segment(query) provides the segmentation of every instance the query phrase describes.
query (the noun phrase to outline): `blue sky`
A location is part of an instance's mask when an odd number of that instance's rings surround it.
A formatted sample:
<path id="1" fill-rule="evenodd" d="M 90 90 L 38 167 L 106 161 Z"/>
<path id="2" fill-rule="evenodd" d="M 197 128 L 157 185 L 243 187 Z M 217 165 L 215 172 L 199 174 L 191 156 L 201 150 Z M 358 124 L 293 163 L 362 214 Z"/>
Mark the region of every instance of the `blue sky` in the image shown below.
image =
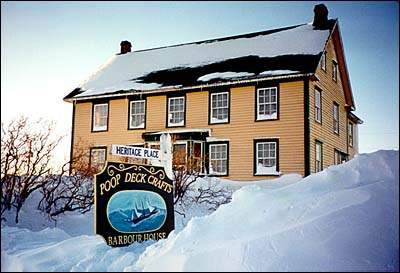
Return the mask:
<path id="1" fill-rule="evenodd" d="M 127 40 L 132 42 L 134 50 L 163 46 L 233 35 L 310 22 L 313 18 L 313 6 L 322 2 L 250 2 L 72 2 L 14 2 L 2 1 L 1 6 L 1 118 L 3 123 L 21 114 L 35 118 L 42 117 L 59 122 L 57 132 L 68 135 L 59 150 L 68 159 L 72 109 L 71 104 L 65 102 L 61 99 L 76 87 L 118 51 L 120 41 Z M 355 113 L 365 121 L 359 128 L 360 152 L 370 152 L 379 149 L 398 149 L 399 145 L 399 10 L 399 4 L 393 1 L 381 2 L 326 2 L 330 18 L 339 18 L 340 26 L 350 78 L 357 109 Z"/>

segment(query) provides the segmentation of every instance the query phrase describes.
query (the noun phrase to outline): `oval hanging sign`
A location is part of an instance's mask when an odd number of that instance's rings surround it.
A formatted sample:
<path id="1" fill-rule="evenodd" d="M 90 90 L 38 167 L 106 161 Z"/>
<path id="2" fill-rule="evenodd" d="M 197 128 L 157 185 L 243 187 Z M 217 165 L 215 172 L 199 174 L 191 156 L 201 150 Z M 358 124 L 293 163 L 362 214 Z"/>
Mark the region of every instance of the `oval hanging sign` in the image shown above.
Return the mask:
<path id="1" fill-rule="evenodd" d="M 157 240 L 166 238 L 174 228 L 173 188 L 173 184 L 166 174 L 163 167 L 115 162 L 107 162 L 105 167 L 100 173 L 95 175 L 95 233 L 100 235 L 104 238 L 108 245 L 115 247 L 129 245 L 135 242 L 141 242 L 147 240 Z"/>

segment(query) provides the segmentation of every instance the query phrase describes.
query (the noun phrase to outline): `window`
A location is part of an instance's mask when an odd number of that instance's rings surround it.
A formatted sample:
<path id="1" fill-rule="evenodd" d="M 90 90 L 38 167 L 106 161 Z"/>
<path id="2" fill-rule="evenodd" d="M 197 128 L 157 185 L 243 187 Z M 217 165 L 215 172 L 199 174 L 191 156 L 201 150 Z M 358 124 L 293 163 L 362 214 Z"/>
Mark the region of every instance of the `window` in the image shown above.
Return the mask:
<path id="1" fill-rule="evenodd" d="M 348 128 L 348 136 L 349 146 L 352 147 L 353 147 L 353 124 L 350 122 L 349 121 Z"/>
<path id="2" fill-rule="evenodd" d="M 220 144 L 210 144 L 209 147 L 209 173 L 212 175 L 227 175 L 228 173 L 228 144 L 226 143 Z"/>
<path id="3" fill-rule="evenodd" d="M 93 126 L 92 131 L 107 131 L 108 117 L 108 103 L 105 103 L 101 104 L 94 104 L 93 107 L 93 119 L 92 124 Z"/>
<path id="4" fill-rule="evenodd" d="M 211 103 L 211 107 L 210 111 L 211 115 L 210 120 L 210 124 L 217 123 L 227 123 L 229 120 L 229 92 L 222 92 L 220 93 L 211 93 L 210 97 Z"/>
<path id="5" fill-rule="evenodd" d="M 322 171 L 323 167 L 322 156 L 322 143 L 318 141 L 316 141 L 315 152 L 316 150 L 315 159 L 315 171 L 317 172 Z"/>
<path id="6" fill-rule="evenodd" d="M 341 164 L 341 156 L 339 151 L 335 149 L 334 152 L 334 164 L 336 165 Z"/>
<path id="7" fill-rule="evenodd" d="M 277 139 L 273 140 L 255 140 L 255 175 L 279 175 L 278 160 L 278 140 Z"/>
<path id="8" fill-rule="evenodd" d="M 173 165 L 175 168 L 180 167 L 181 167 L 185 168 L 186 162 L 186 142 L 184 143 L 173 144 Z"/>
<path id="9" fill-rule="evenodd" d="M 322 123 L 321 106 L 321 91 L 317 89 L 315 89 L 315 96 L 314 100 L 315 110 L 315 120 L 320 123 Z"/>
<path id="10" fill-rule="evenodd" d="M 332 78 L 336 83 L 337 81 L 337 63 L 336 61 L 332 61 Z"/>
<path id="11" fill-rule="evenodd" d="M 105 163 L 106 159 L 106 148 L 104 147 L 96 147 L 90 149 L 90 167 L 96 169 L 94 170 L 100 171 L 103 167 Z"/>
<path id="12" fill-rule="evenodd" d="M 256 120 L 271 120 L 278 119 L 277 109 L 278 107 L 278 94 L 277 87 L 270 87 L 268 88 L 263 88 L 257 89 L 257 115 Z"/>
<path id="13" fill-rule="evenodd" d="M 184 126 L 185 120 L 185 97 L 172 97 L 168 98 L 168 126 L 166 127 L 180 126 Z"/>
<path id="14" fill-rule="evenodd" d="M 336 165 L 341 164 L 347 161 L 348 159 L 348 155 L 336 149 L 334 149 L 334 164 Z"/>
<path id="15" fill-rule="evenodd" d="M 145 128 L 145 118 L 146 108 L 145 110 L 146 105 L 146 101 L 144 100 L 137 100 L 133 101 L 130 101 L 130 112 L 129 129 L 132 129 Z"/>
<path id="16" fill-rule="evenodd" d="M 328 54 L 324 51 L 322 55 L 321 61 L 320 66 L 321 64 L 321 69 L 326 72 L 326 54 Z"/>
<path id="17" fill-rule="evenodd" d="M 203 175 L 204 171 L 203 165 L 204 167 L 203 160 L 203 142 L 199 141 L 193 141 L 192 152 L 193 165 L 193 169 Z"/>
<path id="18" fill-rule="evenodd" d="M 339 134 L 339 105 L 336 103 L 334 103 L 333 106 L 333 129 L 334 133 Z"/>

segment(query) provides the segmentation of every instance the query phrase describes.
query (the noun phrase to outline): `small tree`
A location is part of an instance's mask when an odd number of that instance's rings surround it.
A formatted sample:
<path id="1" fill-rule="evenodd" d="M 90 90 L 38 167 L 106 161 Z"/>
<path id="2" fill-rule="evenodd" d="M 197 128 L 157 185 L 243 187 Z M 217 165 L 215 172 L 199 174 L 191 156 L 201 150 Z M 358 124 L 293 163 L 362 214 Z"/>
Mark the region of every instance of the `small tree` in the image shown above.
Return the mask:
<path id="1" fill-rule="evenodd" d="M 1 185 L 2 189 L 1 194 L 1 216 L 7 210 L 11 210 L 12 206 L 16 208 L 15 222 L 18 223 L 20 210 L 28 197 L 34 192 L 42 187 L 47 181 L 47 177 L 51 172 L 50 162 L 53 157 L 53 152 L 63 137 L 53 137 L 54 123 L 41 120 L 31 123 L 26 117 L 22 117 L 12 121 L 6 127 L 2 122 L 1 151 Z"/>

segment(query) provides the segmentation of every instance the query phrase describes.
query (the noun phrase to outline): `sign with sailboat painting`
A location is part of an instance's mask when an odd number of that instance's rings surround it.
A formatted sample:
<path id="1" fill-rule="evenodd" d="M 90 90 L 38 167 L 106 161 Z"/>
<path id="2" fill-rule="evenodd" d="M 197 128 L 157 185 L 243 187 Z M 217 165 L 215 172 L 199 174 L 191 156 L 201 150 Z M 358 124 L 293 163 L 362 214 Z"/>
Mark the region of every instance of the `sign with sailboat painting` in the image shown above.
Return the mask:
<path id="1" fill-rule="evenodd" d="M 172 180 L 168 178 L 163 167 L 155 166 L 132 164 L 117 162 L 107 162 L 105 167 L 100 173 L 95 176 L 95 233 L 103 236 L 108 245 L 115 247 L 122 246 L 126 246 L 138 242 L 149 240 L 157 240 L 166 238 L 174 228 L 173 189 L 173 185 Z"/>

